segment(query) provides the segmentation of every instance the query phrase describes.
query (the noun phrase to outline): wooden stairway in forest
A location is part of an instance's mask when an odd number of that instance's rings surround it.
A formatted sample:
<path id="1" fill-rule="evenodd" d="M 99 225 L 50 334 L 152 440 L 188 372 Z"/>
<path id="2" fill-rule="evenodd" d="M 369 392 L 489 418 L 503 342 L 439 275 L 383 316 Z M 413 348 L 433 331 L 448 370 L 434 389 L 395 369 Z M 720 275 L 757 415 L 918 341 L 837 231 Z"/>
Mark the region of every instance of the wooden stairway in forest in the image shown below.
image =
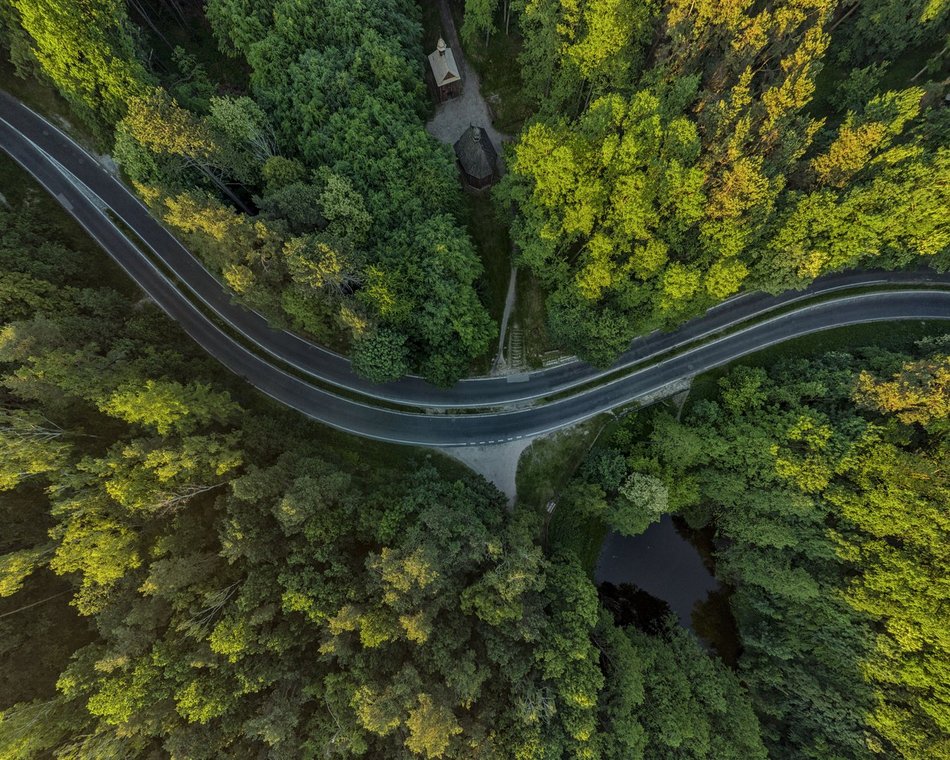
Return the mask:
<path id="1" fill-rule="evenodd" d="M 525 353 L 524 332 L 520 325 L 515 324 L 510 328 L 508 339 L 507 366 L 509 371 L 520 371 L 527 368 Z"/>

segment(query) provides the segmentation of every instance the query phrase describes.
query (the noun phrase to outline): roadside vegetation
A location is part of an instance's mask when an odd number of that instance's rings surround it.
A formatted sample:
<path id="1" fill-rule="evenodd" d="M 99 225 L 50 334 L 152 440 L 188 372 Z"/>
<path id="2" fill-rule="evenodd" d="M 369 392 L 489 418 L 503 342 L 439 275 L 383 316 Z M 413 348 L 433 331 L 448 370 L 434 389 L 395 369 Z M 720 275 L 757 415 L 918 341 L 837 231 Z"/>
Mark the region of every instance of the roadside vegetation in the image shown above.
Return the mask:
<path id="1" fill-rule="evenodd" d="M 0 757 L 141 757 L 156 753 L 182 758 L 323 755 L 330 747 L 354 757 L 470 757 L 473 745 L 501 757 L 511 746 L 547 746 L 552 753 L 575 752 L 577 733 L 594 727 L 591 709 L 575 702 L 575 683 L 597 683 L 592 643 L 564 628 L 573 577 L 570 566 L 542 557 L 528 511 L 512 517 L 501 493 L 446 458 L 353 439 L 328 431 L 266 401 L 217 367 L 155 307 L 101 283 L 104 255 L 86 243 L 72 248 L 72 236 L 55 234 L 45 220 L 63 218 L 49 199 L 32 188 L 0 212 L 0 251 L 5 293 L 0 320 L 0 503 L 5 520 L 0 556 L 0 667 L 10 688 L 0 693 Z M 539 708 L 549 712 L 543 728 L 532 716 Z M 14 169 L 12 185 L 31 187 Z"/>
<path id="2" fill-rule="evenodd" d="M 769 758 L 946 757 L 948 703 L 940 685 L 950 659 L 940 620 L 949 598 L 941 580 L 950 571 L 945 510 L 950 488 L 945 471 L 950 394 L 950 337 L 936 325 L 909 326 L 879 344 L 857 349 L 856 334 L 838 330 L 841 348 L 825 353 L 803 346 L 784 355 L 771 349 L 698 381 L 682 414 L 665 404 L 630 415 L 611 426 L 564 489 L 549 532 L 552 548 L 571 554 L 592 575 L 600 545 L 608 529 L 635 536 L 669 512 L 682 516 L 693 529 L 714 530 L 713 555 L 717 578 L 731 591 L 728 602 L 739 636 L 738 674 L 744 685 L 743 699 L 756 710 Z"/>
<path id="3" fill-rule="evenodd" d="M 0 696 L 0 756 L 216 758 L 227 755 L 304 757 L 334 752 L 359 757 L 634 757 L 681 720 L 678 709 L 655 710 L 670 688 L 685 688 L 692 729 L 712 747 L 733 746 L 742 757 L 763 756 L 751 710 L 727 697 L 736 687 L 724 667 L 690 656 L 696 646 L 674 631 L 671 646 L 654 637 L 618 631 L 599 611 L 595 589 L 571 556 L 542 551 L 540 510 L 507 510 L 503 494 L 448 460 L 334 434 L 264 400 L 211 362 L 158 310 L 100 282 L 101 252 L 51 236 L 35 205 L 50 202 L 31 189 L 0 214 L 0 259 L 4 280 L 18 297 L 2 302 L 0 503 L 7 517 L 0 553 L 0 661 L 11 688 Z M 544 464 L 579 462 L 584 450 L 560 445 Z M 646 677 L 657 669 L 676 686 Z M 23 655 L 43 651 L 42 668 Z M 600 653 L 609 652 L 610 672 L 602 669 Z"/>
<path id="4" fill-rule="evenodd" d="M 358 439 L 320 426 L 267 399 L 204 355 L 10 160 L 0 159 L 0 755 L 5 760 L 336 758 L 460 760 L 950 760 L 950 518 L 950 339 L 944 323 L 878 324 L 808 335 L 696 379 L 686 403 L 618 410 L 536 441 L 519 460 L 515 509 L 495 487 L 446 456 Z M 512 243 L 521 269 L 512 326 L 520 330 L 525 367 L 556 358 L 558 346 L 605 365 L 638 333 L 675 325 L 739 289 L 801 287 L 823 273 L 858 266 L 947 268 L 950 244 L 946 0 L 581 2 L 464 0 L 460 30 L 503 129 L 520 130 L 507 177 L 493 195 L 463 195 L 450 151 L 425 134 L 424 54 L 432 44 L 434 5 L 402 0 L 0 0 L 4 86 L 113 158 L 144 200 L 246 304 L 351 356 L 358 371 L 379 381 L 416 371 L 441 384 L 482 368 L 495 340 Z M 721 583 L 704 614 L 730 617 L 729 642 L 711 653 L 672 617 L 637 618 L 599 592 L 592 575 L 607 530 L 637 536 L 670 514 L 702 536 L 706 563 Z"/>
<path id="5" fill-rule="evenodd" d="M 638 334 L 677 325 L 740 290 L 800 288 L 824 273 L 856 266 L 947 268 L 947 155 L 945 3 L 820 2 L 762 7 L 743 2 L 726 14 L 676 0 L 635 6 L 470 1 L 454 8 L 467 55 L 479 72 L 498 127 L 517 135 L 505 180 L 494 194 L 503 214 L 462 193 L 451 151 L 427 136 L 422 124 L 433 107 L 424 86 L 424 58 L 439 27 L 437 4 L 392 0 L 332 9 L 321 2 L 108 2 L 95 8 L 61 0 L 2 0 L 4 40 L 17 75 L 54 85 L 70 105 L 69 119 L 114 158 L 145 200 L 241 299 L 279 324 L 353 356 L 359 371 L 380 382 L 414 371 L 442 385 L 484 368 L 492 353 L 509 236 L 517 262 L 536 278 L 517 322 L 529 367 L 561 350 L 606 367 Z M 62 104 L 40 98 L 42 110 L 62 115 Z"/>
<path id="6" fill-rule="evenodd" d="M 601 547 L 609 530 L 617 529 L 621 522 L 620 518 L 604 509 L 593 506 L 593 502 L 580 484 L 600 478 L 602 471 L 621 468 L 616 452 L 632 441 L 645 435 L 654 414 L 661 408 L 670 411 L 672 401 L 663 401 L 660 406 L 651 406 L 641 410 L 635 408 L 605 421 L 596 438 L 588 443 L 584 457 L 576 457 L 569 468 L 562 468 L 558 471 L 565 474 L 558 484 L 557 503 L 549 519 L 546 537 L 549 546 L 556 551 L 573 554 L 589 576 L 593 577 Z M 638 526 L 622 531 L 627 535 L 637 535 L 648 526 Z"/>
<path id="7" fill-rule="evenodd" d="M 546 509 L 550 501 L 558 496 L 560 488 L 567 483 L 574 471 L 582 461 L 609 419 L 609 415 L 600 415 L 592 419 L 538 438 L 524 451 L 518 463 L 517 476 L 517 499 L 519 506 L 534 510 Z"/>
<path id="8" fill-rule="evenodd" d="M 805 286 L 821 274 L 861 266 L 900 268 L 927 265 L 946 271 L 950 246 L 948 121 L 944 98 L 949 67 L 946 43 L 947 4 L 879 2 L 739 3 L 728 6 L 670 0 L 659 4 L 529 2 L 515 11 L 525 94 L 533 101 L 537 115 L 526 123 L 512 152 L 508 175 L 496 193 L 514 212 L 512 235 L 522 265 L 534 271 L 547 292 L 546 313 L 552 341 L 599 366 L 608 366 L 636 335 L 677 325 L 741 290 L 781 291 Z M 503 35 L 497 4 L 467 0 L 466 24 L 484 34 Z"/>
<path id="9" fill-rule="evenodd" d="M 466 374 L 473 359 L 486 353 L 496 332 L 474 288 L 483 271 L 475 248 L 457 216 L 462 198 L 450 152 L 432 141 L 422 129 L 426 100 L 419 64 L 423 57 L 418 7 L 406 0 L 343 8 L 335 22 L 327 25 L 321 3 L 272 2 L 249 5 L 213 0 L 202 10 L 195 4 L 137 2 L 131 15 L 123 2 L 98 3 L 94 14 L 83 3 L 4 0 L 5 38 L 18 73 L 52 81 L 84 125 L 112 147 L 112 154 L 142 197 L 241 299 L 278 321 L 335 348 L 349 349 L 366 376 L 383 381 L 415 370 L 437 383 L 449 383 Z"/>
<path id="10" fill-rule="evenodd" d="M 505 221 L 488 194 L 477 192 L 465 192 L 468 208 L 467 228 L 481 258 L 484 271 L 482 278 L 478 284 L 480 295 L 492 319 L 496 322 L 500 323 L 504 311 L 512 262 L 512 252 L 510 239 Z"/>

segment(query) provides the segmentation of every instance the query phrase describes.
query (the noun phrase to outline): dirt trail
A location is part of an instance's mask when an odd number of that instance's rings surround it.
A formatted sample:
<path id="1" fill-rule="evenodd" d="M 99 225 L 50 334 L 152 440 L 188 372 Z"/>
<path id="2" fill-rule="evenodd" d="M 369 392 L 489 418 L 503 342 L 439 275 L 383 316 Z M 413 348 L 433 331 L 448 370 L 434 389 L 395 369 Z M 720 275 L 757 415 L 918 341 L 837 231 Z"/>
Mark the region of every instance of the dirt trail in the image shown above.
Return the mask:
<path id="1" fill-rule="evenodd" d="M 507 369 L 504 357 L 504 348 L 507 329 L 516 298 L 517 267 L 512 265 L 504 309 L 501 321 L 497 353 L 492 366 L 492 373 L 502 373 Z"/>

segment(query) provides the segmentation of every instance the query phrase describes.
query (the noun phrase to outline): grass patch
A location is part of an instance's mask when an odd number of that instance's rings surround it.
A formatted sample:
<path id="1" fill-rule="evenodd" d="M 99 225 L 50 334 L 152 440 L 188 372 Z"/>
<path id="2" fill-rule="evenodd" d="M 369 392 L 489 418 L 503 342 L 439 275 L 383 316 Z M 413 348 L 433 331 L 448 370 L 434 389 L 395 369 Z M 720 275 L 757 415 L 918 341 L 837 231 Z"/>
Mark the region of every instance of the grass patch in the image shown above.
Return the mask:
<path id="1" fill-rule="evenodd" d="M 6 57 L 5 49 L 4 56 L 0 57 L 0 79 L 3 83 L 3 89 L 35 110 L 41 113 L 53 118 L 64 126 L 71 125 L 75 117 L 68 103 L 51 85 L 34 77 L 23 78 L 17 75 L 15 67 Z"/>
<path id="2" fill-rule="evenodd" d="M 521 267 L 518 272 L 517 285 L 517 296 L 511 323 L 521 328 L 524 334 L 525 356 L 528 365 L 533 368 L 541 368 L 545 355 L 553 349 L 547 328 L 545 303 L 546 295 L 537 277 L 525 267 Z"/>
<path id="3" fill-rule="evenodd" d="M 0 80 L 5 91 L 19 100 L 38 113 L 48 118 L 86 148 L 98 154 L 107 149 L 103 135 L 97 134 L 75 114 L 67 100 L 61 96 L 53 86 L 43 79 L 33 76 L 22 78 L 18 76 L 13 65 L 6 57 L 7 51 L 0 49 Z"/>
<path id="4" fill-rule="evenodd" d="M 503 30 L 492 35 L 487 46 L 480 44 L 470 51 L 466 51 L 481 80 L 481 90 L 494 115 L 494 125 L 499 131 L 514 136 L 518 134 L 524 124 L 534 111 L 534 105 L 524 96 L 521 69 L 518 59 L 522 46 L 521 36 L 513 31 L 506 36 Z"/>
<path id="5" fill-rule="evenodd" d="M 694 378 L 686 404 L 687 408 L 701 400 L 712 400 L 719 396 L 719 381 L 735 366 L 741 365 L 759 367 L 768 367 L 782 360 L 806 358 L 834 351 L 849 351 L 865 347 L 873 347 L 896 352 L 909 350 L 915 342 L 927 337 L 950 333 L 950 323 L 941 320 L 929 321 L 906 320 L 891 322 L 854 325 L 827 330 L 792 339 L 744 357 L 732 363 L 709 371 Z"/>
<path id="6" fill-rule="evenodd" d="M 465 191 L 465 196 L 468 202 L 468 230 L 477 248 L 484 270 L 479 289 L 484 303 L 493 319 L 500 323 L 504 309 L 511 267 L 511 243 L 507 226 L 493 203 L 489 194 L 485 192 Z"/>
<path id="7" fill-rule="evenodd" d="M 466 480 L 474 476 L 473 471 L 461 462 L 445 454 L 427 448 L 391 443 L 362 437 L 330 427 L 296 412 L 261 394 L 257 394 L 259 399 L 259 408 L 262 413 L 284 413 L 303 420 L 312 431 L 312 437 L 319 440 L 331 451 L 336 464 L 342 472 L 357 473 L 364 469 L 381 470 L 389 469 L 407 474 L 428 465 L 433 467 L 442 479 L 453 481 Z M 329 458 L 330 454 L 325 452 L 322 456 Z"/>
<path id="8" fill-rule="evenodd" d="M 549 550 L 573 554 L 589 576 L 594 576 L 603 543 L 609 531 L 608 526 L 600 520 L 591 516 L 572 504 L 565 504 L 558 507 L 551 516 L 547 531 L 547 543 Z"/>
<path id="9" fill-rule="evenodd" d="M 495 322 L 500 327 L 505 305 L 512 261 L 510 238 L 507 225 L 487 192 L 472 191 L 466 189 L 463 196 L 466 202 L 466 224 L 483 266 L 483 272 L 476 286 L 480 299 Z M 473 362 L 471 371 L 476 374 L 488 374 L 495 354 L 496 342 L 494 338 L 485 353 Z"/>
<path id="10" fill-rule="evenodd" d="M 610 415 L 599 415 L 586 421 L 535 440 L 524 452 L 519 460 L 516 477 L 517 493 L 517 504 L 521 507 L 544 509 L 547 503 L 558 494 L 584 459 Z"/>
<path id="11" fill-rule="evenodd" d="M 50 85 L 33 77 L 22 78 L 18 76 L 13 65 L 4 55 L 0 60 L 0 79 L 3 83 L 3 89 L 35 110 L 53 118 L 65 125 L 70 125 L 75 117 L 67 101 Z"/>

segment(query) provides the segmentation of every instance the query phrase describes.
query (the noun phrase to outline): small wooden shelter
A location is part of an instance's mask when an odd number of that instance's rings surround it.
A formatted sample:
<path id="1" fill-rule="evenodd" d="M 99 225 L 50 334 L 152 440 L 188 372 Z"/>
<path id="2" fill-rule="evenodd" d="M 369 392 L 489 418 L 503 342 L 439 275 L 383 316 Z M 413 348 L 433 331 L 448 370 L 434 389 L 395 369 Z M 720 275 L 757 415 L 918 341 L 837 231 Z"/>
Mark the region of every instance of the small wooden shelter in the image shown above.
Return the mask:
<path id="1" fill-rule="evenodd" d="M 476 189 L 481 189 L 489 186 L 498 180 L 497 159 L 497 153 L 485 129 L 473 124 L 468 128 L 454 144 L 454 150 L 463 174 L 466 183 Z"/>
<path id="2" fill-rule="evenodd" d="M 428 56 L 432 84 L 439 103 L 461 95 L 462 90 L 462 79 L 451 48 L 447 46 L 443 39 L 439 38 L 436 50 Z"/>

